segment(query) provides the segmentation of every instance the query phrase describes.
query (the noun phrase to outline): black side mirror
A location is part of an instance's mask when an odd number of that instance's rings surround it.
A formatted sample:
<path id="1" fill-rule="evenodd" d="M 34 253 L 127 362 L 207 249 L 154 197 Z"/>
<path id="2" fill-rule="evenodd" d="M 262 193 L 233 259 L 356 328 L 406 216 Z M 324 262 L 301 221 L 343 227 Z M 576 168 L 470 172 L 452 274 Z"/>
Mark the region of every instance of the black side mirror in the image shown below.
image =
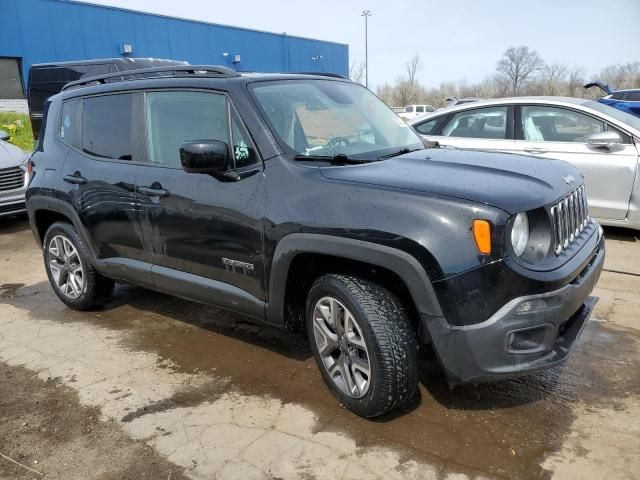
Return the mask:
<path id="1" fill-rule="evenodd" d="M 3 141 L 7 141 L 10 139 L 10 135 L 6 132 L 2 130 L 0 130 L 0 140 Z"/>
<path id="2" fill-rule="evenodd" d="M 208 174 L 220 179 L 234 180 L 236 175 L 230 175 L 231 159 L 228 146 L 225 142 L 216 140 L 195 140 L 182 143 L 180 150 L 180 156 L 182 167 L 186 172 Z"/>

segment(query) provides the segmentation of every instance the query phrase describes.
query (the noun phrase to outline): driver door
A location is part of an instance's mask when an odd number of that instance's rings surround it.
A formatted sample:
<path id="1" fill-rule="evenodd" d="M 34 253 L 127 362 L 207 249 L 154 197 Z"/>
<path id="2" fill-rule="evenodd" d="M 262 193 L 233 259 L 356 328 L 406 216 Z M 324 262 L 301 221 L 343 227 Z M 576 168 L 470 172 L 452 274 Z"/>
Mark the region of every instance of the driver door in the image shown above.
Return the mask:
<path id="1" fill-rule="evenodd" d="M 180 272 L 191 274 L 185 277 L 201 283 L 212 280 L 236 287 L 251 294 L 258 299 L 264 300 L 263 227 L 266 200 L 264 175 L 262 175 L 262 163 L 245 129 L 226 95 L 207 91 L 192 91 L 166 90 L 145 93 L 145 107 L 147 150 L 147 161 L 139 166 L 136 179 L 136 190 L 140 198 L 141 222 L 145 243 L 153 262 L 152 274 L 158 289 L 172 291 L 175 287 L 171 279 L 176 277 L 185 278 Z M 238 177 L 237 181 L 224 181 L 207 174 L 189 173 L 182 169 L 179 150 L 182 143 L 196 140 L 217 140 L 227 143 Z"/>

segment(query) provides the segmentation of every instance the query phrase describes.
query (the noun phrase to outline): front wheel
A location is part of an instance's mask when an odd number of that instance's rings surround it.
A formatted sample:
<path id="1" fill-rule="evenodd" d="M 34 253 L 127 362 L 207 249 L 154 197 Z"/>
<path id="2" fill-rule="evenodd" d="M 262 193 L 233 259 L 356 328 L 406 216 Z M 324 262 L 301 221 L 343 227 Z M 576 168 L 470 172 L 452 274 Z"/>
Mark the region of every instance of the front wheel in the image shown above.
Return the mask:
<path id="1" fill-rule="evenodd" d="M 306 323 L 309 340 L 324 381 L 341 403 L 358 415 L 368 418 L 378 416 L 407 405 L 415 395 L 418 379 L 417 352 L 417 340 L 404 307 L 392 293 L 375 283 L 353 276 L 329 274 L 319 278 L 311 287 L 307 301 Z"/>

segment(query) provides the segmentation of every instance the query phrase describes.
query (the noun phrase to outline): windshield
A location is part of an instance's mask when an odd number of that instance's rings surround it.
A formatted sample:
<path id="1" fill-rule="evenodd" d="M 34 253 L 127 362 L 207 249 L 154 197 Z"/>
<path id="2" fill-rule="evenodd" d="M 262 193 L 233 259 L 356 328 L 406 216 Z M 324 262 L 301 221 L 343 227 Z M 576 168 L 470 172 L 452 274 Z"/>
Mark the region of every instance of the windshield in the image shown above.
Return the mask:
<path id="1" fill-rule="evenodd" d="M 628 125 L 638 131 L 640 131 L 640 118 L 605 104 L 599 102 L 593 101 L 588 101 L 583 104 L 584 106 L 608 115 L 613 118 Z"/>
<path id="2" fill-rule="evenodd" d="M 401 149 L 414 150 L 424 148 L 420 139 L 407 124 L 371 92 L 362 86 L 345 82 L 322 80 L 293 80 L 289 81 L 259 82 L 252 90 L 272 129 L 279 139 L 297 155 L 312 156 L 326 156 L 345 155 L 352 158 L 376 156 Z"/>

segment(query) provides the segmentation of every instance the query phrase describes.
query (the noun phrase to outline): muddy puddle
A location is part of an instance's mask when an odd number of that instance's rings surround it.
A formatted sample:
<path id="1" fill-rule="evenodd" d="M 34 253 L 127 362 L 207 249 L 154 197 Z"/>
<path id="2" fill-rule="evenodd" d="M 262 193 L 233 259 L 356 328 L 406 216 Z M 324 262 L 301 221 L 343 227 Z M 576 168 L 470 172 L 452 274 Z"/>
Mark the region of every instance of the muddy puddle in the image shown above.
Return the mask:
<path id="1" fill-rule="evenodd" d="M 345 432 L 362 446 L 384 445 L 404 449 L 408 457 L 437 465 L 445 472 L 452 471 L 517 479 L 549 478 L 551 474 L 540 467 L 546 455 L 559 449 L 573 422 L 572 404 L 579 401 L 595 407 L 615 408 L 620 399 L 640 394 L 640 385 L 637 332 L 608 327 L 605 321 L 592 321 L 586 328 L 578 348 L 566 365 L 529 377 L 475 386 L 463 386 L 450 389 L 440 371 L 433 354 L 428 348 L 421 352 L 421 382 L 419 395 L 408 410 L 371 421 L 358 418 L 340 406 L 325 387 L 303 336 L 253 324 L 242 317 L 213 308 L 133 287 L 119 286 L 112 301 L 101 311 L 86 313 L 68 311 L 52 294 L 46 282 L 26 287 L 12 287 L 2 301 L 32 311 L 32 316 L 66 322 L 86 322 L 117 330 L 124 334 L 128 348 L 154 352 L 180 372 L 212 374 L 223 379 L 198 390 L 179 395 L 155 407 L 159 410 L 201 403 L 231 389 L 247 394 L 269 395 L 285 401 L 305 404 L 317 414 L 317 429 Z M 131 419 L 145 412 L 131 412 Z"/>

